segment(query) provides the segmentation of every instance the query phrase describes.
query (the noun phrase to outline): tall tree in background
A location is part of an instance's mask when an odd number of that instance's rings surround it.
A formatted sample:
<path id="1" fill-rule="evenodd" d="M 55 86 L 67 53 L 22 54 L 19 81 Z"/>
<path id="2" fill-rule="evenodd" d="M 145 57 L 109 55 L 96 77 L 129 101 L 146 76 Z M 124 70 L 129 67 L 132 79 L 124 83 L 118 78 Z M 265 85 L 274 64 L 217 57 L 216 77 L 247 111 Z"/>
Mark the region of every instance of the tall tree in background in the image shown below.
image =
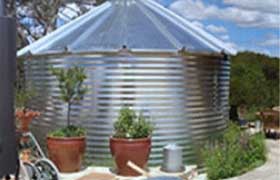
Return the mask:
<path id="1" fill-rule="evenodd" d="M 242 52 L 233 57 L 231 61 L 231 73 L 230 96 L 230 104 L 236 106 L 245 105 L 249 107 L 262 108 L 277 106 L 279 105 L 279 66 L 280 58 L 274 58 L 264 55 L 251 52 Z"/>
<path id="2" fill-rule="evenodd" d="M 73 3 L 77 4 L 78 9 L 71 9 L 77 12 L 77 16 L 73 17 L 74 18 L 82 14 L 89 10 L 88 6 L 89 7 L 100 4 L 104 2 L 104 0 L 92 1 L 94 0 L 5 0 L 6 7 L 8 15 L 17 18 L 17 33 L 18 37 L 17 47 L 19 49 L 40 38 L 44 36 L 50 32 L 56 29 L 57 25 L 57 20 L 59 17 L 59 13 L 63 11 L 66 8 L 72 8 L 66 5 L 70 4 L 68 3 Z"/>
<path id="3" fill-rule="evenodd" d="M 70 17 L 69 20 L 79 16 L 84 13 L 88 11 L 92 6 L 98 5 L 104 2 L 106 0 L 96 0 L 98 1 L 90 0 L 4 0 L 6 7 L 7 14 L 12 17 L 16 18 L 17 26 L 17 49 L 20 49 L 51 32 L 57 28 L 57 21 L 61 12 L 62 14 L 67 7 L 71 11 L 76 12 L 76 16 Z M 16 89 L 19 90 L 25 89 L 25 83 L 24 74 L 23 61 L 17 61 L 17 78 Z M 75 3 L 77 8 L 73 8 L 67 5 L 71 3 Z"/>

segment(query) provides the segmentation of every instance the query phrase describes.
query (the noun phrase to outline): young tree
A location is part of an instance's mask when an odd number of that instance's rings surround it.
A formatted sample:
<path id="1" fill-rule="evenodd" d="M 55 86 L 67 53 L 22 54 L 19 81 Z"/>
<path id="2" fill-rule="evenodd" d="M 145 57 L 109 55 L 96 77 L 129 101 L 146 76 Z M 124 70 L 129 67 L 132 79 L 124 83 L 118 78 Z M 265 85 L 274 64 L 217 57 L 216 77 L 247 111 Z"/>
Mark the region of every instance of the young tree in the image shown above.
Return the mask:
<path id="1" fill-rule="evenodd" d="M 67 127 L 69 127 L 72 125 L 70 120 L 71 110 L 71 106 L 76 102 L 78 102 L 83 99 L 84 96 L 87 91 L 87 89 L 83 84 L 87 77 L 85 73 L 85 69 L 76 66 L 68 69 L 58 69 L 52 68 L 50 69 L 52 73 L 57 79 L 59 83 L 58 88 L 59 86 L 61 96 L 59 97 L 66 103 L 67 103 L 68 108 L 67 109 Z"/>

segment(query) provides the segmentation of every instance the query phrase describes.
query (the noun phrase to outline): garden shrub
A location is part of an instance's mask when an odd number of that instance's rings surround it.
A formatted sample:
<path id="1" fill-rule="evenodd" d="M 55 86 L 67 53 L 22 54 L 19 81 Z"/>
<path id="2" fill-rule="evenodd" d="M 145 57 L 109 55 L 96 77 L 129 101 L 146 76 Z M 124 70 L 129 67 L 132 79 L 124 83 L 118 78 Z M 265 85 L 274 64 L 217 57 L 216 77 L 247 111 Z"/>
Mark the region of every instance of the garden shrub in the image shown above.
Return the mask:
<path id="1" fill-rule="evenodd" d="M 114 136 L 116 138 L 124 138 L 133 139 L 144 138 L 148 137 L 152 134 L 154 127 L 149 121 L 147 121 L 141 113 L 137 116 L 135 111 L 129 108 L 125 107 L 120 110 L 120 113 L 118 119 L 114 124 L 115 133 Z"/>
<path id="2" fill-rule="evenodd" d="M 215 180 L 220 179 L 227 178 L 239 175 L 248 171 L 264 163 L 266 159 L 265 152 L 264 135 L 261 133 L 251 136 L 244 131 L 243 131 L 235 124 L 231 123 L 226 131 L 222 134 L 217 137 L 209 139 L 206 144 L 202 151 L 202 157 L 204 165 L 205 165 L 207 174 L 209 179 Z"/>

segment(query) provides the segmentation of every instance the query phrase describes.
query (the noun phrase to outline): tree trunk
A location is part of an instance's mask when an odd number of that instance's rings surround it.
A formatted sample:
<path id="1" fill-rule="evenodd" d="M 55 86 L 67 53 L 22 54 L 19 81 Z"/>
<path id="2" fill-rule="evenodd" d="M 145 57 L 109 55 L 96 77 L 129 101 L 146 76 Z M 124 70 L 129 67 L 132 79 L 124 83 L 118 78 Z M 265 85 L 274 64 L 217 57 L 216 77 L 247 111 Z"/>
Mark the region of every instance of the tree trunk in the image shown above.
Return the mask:
<path id="1" fill-rule="evenodd" d="M 68 111 L 67 116 L 67 126 L 68 128 L 71 124 L 70 118 L 71 112 L 71 103 L 68 103 L 68 106 L 67 113 Z"/>

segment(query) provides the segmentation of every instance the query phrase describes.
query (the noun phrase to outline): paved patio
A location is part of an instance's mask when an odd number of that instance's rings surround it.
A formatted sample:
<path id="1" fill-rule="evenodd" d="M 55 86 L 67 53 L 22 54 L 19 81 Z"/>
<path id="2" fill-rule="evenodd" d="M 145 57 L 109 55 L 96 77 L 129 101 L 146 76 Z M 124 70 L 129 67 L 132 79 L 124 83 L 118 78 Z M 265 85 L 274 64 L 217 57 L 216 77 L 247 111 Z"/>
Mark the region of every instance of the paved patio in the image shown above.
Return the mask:
<path id="1" fill-rule="evenodd" d="M 61 174 L 61 180 L 91 180 L 95 179 L 102 180 L 142 180 L 146 179 L 146 178 L 142 176 L 136 177 L 126 177 L 116 176 L 111 172 L 109 168 L 105 167 L 90 167 L 85 170 L 81 172 L 77 173 L 69 174 Z M 184 173 L 165 173 L 161 171 L 159 167 L 156 167 L 150 168 L 150 175 L 155 176 L 163 176 L 161 175 L 168 176 L 179 176 L 185 173 L 191 172 L 192 170 L 196 169 L 196 166 L 194 165 L 192 166 L 188 166 L 184 167 L 186 168 Z M 199 179 L 195 178 L 195 180 L 201 180 L 199 177 Z"/>
<path id="2" fill-rule="evenodd" d="M 268 150 L 268 159 L 266 163 L 262 166 L 255 169 L 249 172 L 238 177 L 230 178 L 226 180 L 280 180 L 280 140 L 266 140 L 266 142 Z M 93 172 L 97 172 L 110 173 L 110 171 L 106 168 L 88 168 L 88 169 L 81 173 L 75 174 L 70 174 L 66 175 L 64 174 L 62 179 L 65 180 L 69 180 L 78 179 L 84 175 Z M 203 180 L 207 179 L 205 174 L 203 174 L 195 178 L 195 180 Z"/>

